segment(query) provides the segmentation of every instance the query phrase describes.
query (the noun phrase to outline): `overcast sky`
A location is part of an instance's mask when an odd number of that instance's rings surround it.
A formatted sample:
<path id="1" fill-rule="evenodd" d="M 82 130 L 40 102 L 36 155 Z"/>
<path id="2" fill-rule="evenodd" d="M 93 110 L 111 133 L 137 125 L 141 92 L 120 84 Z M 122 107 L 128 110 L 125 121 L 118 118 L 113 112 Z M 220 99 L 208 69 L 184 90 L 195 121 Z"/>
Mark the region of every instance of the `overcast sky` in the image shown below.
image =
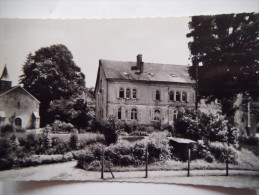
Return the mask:
<path id="1" fill-rule="evenodd" d="M 178 17 L 180 18 L 136 19 L 106 19 L 98 20 L 94 19 L 82 20 L 32 20 L 10 19 L 4 19 L 0 20 L 0 68 L 7 64 L 11 79 L 17 84 L 18 78 L 22 73 L 21 70 L 27 55 L 31 52 L 33 53 L 40 48 L 56 44 L 62 44 L 66 45 L 73 55 L 75 63 L 79 66 L 86 77 L 87 87 L 94 86 L 96 77 L 99 59 L 121 60 L 130 61 L 135 61 L 137 54 L 143 54 L 143 62 L 152 62 L 176 64 L 183 65 L 187 65 L 189 55 L 187 34 L 189 30 L 188 25 L 189 17 Z"/>
<path id="2" fill-rule="evenodd" d="M 185 35 L 189 32 L 188 23 L 190 19 L 189 15 L 211 14 L 249 12 L 259 12 L 259 0 L 219 0 L 215 1 L 209 0 L 195 0 L 153 1 L 154 0 L 142 1 L 119 1 L 109 0 L 105 1 L 57 0 L 48 1 L 30 0 L 0 0 L 0 18 L 37 18 L 37 19 L 0 19 L 0 73 L 5 63 L 7 65 L 11 79 L 14 81 L 14 85 L 18 84 L 19 75 L 22 74 L 21 70 L 27 55 L 31 52 L 33 53 L 42 47 L 46 47 L 55 44 L 65 44 L 73 54 L 75 63 L 79 66 L 86 77 L 86 82 L 88 87 L 94 86 L 96 77 L 99 59 L 135 61 L 137 54 L 143 54 L 143 62 L 153 62 L 186 65 L 189 63 L 189 59 L 188 41 Z M 104 18 L 132 18 L 136 17 L 154 17 L 149 19 L 101 19 Z M 64 20 L 68 18 L 76 18 L 78 20 Z M 78 19 L 78 18 L 100 18 L 98 19 Z M 168 18 L 154 18 L 159 16 Z M 44 18 L 47 20 L 40 20 L 39 18 Z"/>

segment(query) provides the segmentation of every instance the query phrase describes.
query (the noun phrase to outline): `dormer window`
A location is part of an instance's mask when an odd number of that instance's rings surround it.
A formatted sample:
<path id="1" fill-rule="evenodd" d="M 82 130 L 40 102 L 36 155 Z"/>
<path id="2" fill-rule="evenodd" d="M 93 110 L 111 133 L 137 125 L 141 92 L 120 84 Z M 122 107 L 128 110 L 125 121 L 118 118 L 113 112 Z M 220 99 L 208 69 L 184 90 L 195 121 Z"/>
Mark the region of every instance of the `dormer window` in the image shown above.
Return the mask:
<path id="1" fill-rule="evenodd" d="M 18 100 L 17 107 L 20 108 L 20 102 Z"/>

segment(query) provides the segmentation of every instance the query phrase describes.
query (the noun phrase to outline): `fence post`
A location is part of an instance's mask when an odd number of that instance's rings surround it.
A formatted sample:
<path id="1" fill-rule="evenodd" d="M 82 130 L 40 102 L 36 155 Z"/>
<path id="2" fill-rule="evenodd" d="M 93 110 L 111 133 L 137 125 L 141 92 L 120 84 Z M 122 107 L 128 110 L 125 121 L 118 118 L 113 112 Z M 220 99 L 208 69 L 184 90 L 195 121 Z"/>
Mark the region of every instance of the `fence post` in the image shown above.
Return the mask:
<path id="1" fill-rule="evenodd" d="M 146 165 L 145 168 L 145 174 L 146 172 L 145 178 L 148 178 L 148 151 L 146 147 L 145 160 Z"/>
<path id="2" fill-rule="evenodd" d="M 189 177 L 190 175 L 190 162 L 191 150 L 189 146 L 188 151 L 188 172 L 187 176 Z"/>
<path id="3" fill-rule="evenodd" d="M 104 179 L 104 147 L 102 150 L 102 157 L 101 170 L 101 179 Z"/>

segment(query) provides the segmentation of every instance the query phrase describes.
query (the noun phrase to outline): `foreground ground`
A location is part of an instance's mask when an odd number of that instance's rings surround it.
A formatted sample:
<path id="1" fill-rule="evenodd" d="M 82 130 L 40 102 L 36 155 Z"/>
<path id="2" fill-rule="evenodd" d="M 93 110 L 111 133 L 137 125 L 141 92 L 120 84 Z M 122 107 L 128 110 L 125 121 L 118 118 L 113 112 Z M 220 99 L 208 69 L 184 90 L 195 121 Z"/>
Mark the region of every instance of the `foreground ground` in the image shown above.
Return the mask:
<path id="1" fill-rule="evenodd" d="M 259 171 L 253 171 L 230 170 L 230 176 L 226 177 L 224 170 L 191 170 L 191 177 L 186 177 L 187 173 L 186 171 L 148 171 L 148 178 L 144 178 L 145 174 L 145 171 L 123 172 L 114 172 L 115 178 L 116 179 L 112 179 L 110 173 L 105 173 L 105 181 L 117 181 L 122 182 L 126 181 L 131 182 L 164 183 L 177 184 L 192 184 L 196 185 L 219 186 L 241 188 L 251 188 L 256 189 L 259 185 Z M 100 172 L 87 171 L 76 168 L 75 169 L 76 161 L 72 161 L 70 162 L 37 166 L 38 167 L 33 167 L 10 170 L 0 172 L 0 181 L 20 181 L 43 180 L 76 180 L 99 181 L 104 181 L 100 179 L 101 175 Z"/>

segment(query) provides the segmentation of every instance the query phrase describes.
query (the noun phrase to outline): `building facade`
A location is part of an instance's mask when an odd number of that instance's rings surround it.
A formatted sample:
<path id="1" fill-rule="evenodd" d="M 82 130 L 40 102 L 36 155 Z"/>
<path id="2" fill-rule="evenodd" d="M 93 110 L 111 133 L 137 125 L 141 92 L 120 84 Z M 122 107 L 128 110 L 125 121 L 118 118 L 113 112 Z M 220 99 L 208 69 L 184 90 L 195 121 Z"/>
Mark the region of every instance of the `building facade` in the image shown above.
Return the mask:
<path id="1" fill-rule="evenodd" d="M 195 89 L 194 91 L 195 82 L 190 78 L 187 66 L 167 64 L 144 63 L 140 54 L 135 62 L 127 62 L 106 60 L 100 59 L 95 89 L 96 101 L 96 117 L 97 121 L 106 120 L 111 114 L 128 124 L 153 125 L 157 122 L 161 122 L 162 126 L 172 125 L 174 120 L 178 117 L 178 111 L 186 109 L 195 109 Z M 235 115 L 235 121 L 240 129 L 242 134 L 247 134 L 254 135 L 258 126 L 258 122 L 250 111 L 241 106 L 242 101 L 242 97 L 239 96 L 235 104 L 239 107 Z M 216 101 L 206 105 L 205 100 L 201 100 L 199 104 L 199 110 L 212 113 L 221 112 L 221 104 Z"/>
<path id="2" fill-rule="evenodd" d="M 9 79 L 8 72 L 6 66 L 5 66 L 2 74 L 0 78 L 0 127 L 7 124 L 13 124 L 17 128 L 32 129 L 39 128 L 40 126 L 39 106 L 40 102 L 26 90 L 20 86 L 16 86 L 12 87 L 12 83 Z"/>
<path id="3" fill-rule="evenodd" d="M 164 64 L 144 63 L 141 55 L 137 55 L 137 62 L 125 62 L 104 60 L 100 60 L 95 90 L 96 96 L 96 117 L 97 121 L 106 120 L 111 114 L 128 124 L 152 125 L 159 121 L 163 125 L 171 125 L 176 117 L 177 118 L 179 110 L 187 108 L 190 109 L 195 107 L 195 100 L 194 81 L 189 78 L 187 66 L 174 65 Z"/>

